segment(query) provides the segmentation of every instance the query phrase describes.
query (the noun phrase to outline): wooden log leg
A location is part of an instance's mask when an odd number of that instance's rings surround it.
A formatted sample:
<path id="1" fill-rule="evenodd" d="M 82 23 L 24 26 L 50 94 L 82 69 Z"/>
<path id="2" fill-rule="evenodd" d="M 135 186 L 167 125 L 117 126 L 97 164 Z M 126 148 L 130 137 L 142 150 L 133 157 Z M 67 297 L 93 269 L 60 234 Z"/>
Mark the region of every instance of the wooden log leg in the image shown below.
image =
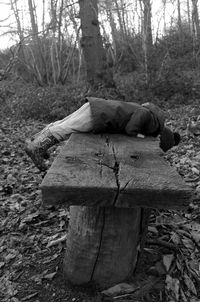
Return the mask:
<path id="1" fill-rule="evenodd" d="M 72 283 L 77 284 L 84 284 L 92 281 L 97 284 L 102 288 L 111 286 L 124 280 L 132 275 L 136 267 L 141 249 L 141 245 L 144 240 L 146 225 L 144 228 L 144 220 L 146 222 L 147 210 L 139 208 L 133 208 L 93 207 L 70 206 L 70 215 L 69 232 L 67 242 L 66 252 L 64 260 L 64 270 L 66 279 Z M 144 218 L 145 211 L 145 220 Z"/>

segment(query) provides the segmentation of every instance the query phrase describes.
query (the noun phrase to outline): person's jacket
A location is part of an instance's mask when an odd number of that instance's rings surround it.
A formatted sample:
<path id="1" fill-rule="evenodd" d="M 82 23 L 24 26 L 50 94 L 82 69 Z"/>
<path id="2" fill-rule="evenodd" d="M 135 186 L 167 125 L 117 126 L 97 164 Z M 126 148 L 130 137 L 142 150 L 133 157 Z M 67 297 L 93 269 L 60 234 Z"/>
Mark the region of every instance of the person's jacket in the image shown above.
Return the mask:
<path id="1" fill-rule="evenodd" d="M 150 136 L 157 137 L 160 133 L 160 145 L 161 149 L 165 152 L 171 148 L 176 145 L 173 132 L 168 128 L 164 126 L 165 119 L 167 114 L 157 106 L 152 103 L 146 103 L 142 105 L 137 104 L 137 103 L 112 100 L 107 100 L 99 98 L 93 97 L 87 97 L 86 99 L 90 104 L 93 120 L 93 133 L 124 133 L 131 136 L 135 136 L 138 134 L 142 134 L 146 136 Z"/>
<path id="2" fill-rule="evenodd" d="M 136 103 L 131 102 L 127 102 L 112 100 L 107 100 L 99 98 L 91 97 L 86 98 L 90 104 L 93 120 L 94 125 L 93 132 L 96 133 L 108 132 L 109 133 L 125 133 L 131 136 L 135 136 L 139 133 L 145 135 L 152 136 L 156 136 L 161 133 L 164 126 L 165 117 L 165 113 L 158 107 L 151 103 L 147 103 L 142 106 Z"/>

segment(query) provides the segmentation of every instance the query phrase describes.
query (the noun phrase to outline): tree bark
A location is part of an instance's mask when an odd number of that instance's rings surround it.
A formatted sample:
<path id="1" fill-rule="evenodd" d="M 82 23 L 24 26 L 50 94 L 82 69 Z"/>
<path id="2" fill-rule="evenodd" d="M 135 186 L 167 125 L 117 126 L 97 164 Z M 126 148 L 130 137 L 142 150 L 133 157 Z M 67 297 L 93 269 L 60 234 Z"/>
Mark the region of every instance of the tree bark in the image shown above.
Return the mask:
<path id="1" fill-rule="evenodd" d="M 32 31 L 33 39 L 37 43 L 38 32 L 38 28 L 35 17 L 35 11 L 34 9 L 32 0 L 28 0 L 29 10 L 29 11 L 31 22 Z"/>
<path id="2" fill-rule="evenodd" d="M 199 22 L 198 5 L 198 0 L 192 0 L 192 15 L 193 29 L 194 37 L 198 40 L 196 41 L 200 42 L 200 26 Z"/>
<path id="3" fill-rule="evenodd" d="M 122 17 L 120 11 L 119 5 L 117 1 L 118 0 L 114 0 L 115 5 L 118 19 L 118 21 L 120 29 L 120 33 L 123 37 L 124 35 L 124 30 L 123 26 Z"/>
<path id="4" fill-rule="evenodd" d="M 180 41 L 182 44 L 183 38 L 183 33 L 182 22 L 181 11 L 181 7 L 180 0 L 177 0 L 177 4 L 178 16 L 178 26 L 180 37 Z"/>
<path id="5" fill-rule="evenodd" d="M 16 21 L 17 25 L 17 29 L 20 43 L 19 42 L 20 47 L 19 48 L 19 52 L 18 54 L 20 58 L 24 61 L 25 61 L 24 44 L 23 45 L 24 41 L 24 34 L 22 28 L 20 19 L 19 14 L 17 3 L 17 1 L 15 0 L 10 0 L 10 2 L 11 8 L 14 14 Z"/>
<path id="6" fill-rule="evenodd" d="M 116 50 L 117 40 L 117 29 L 113 14 L 112 8 L 114 3 L 109 0 L 105 0 L 106 7 L 106 11 L 109 23 L 110 23 L 111 32 L 112 36 L 112 41 L 113 41 L 112 43 L 114 51 L 114 54 L 116 58 L 116 54 L 117 48 Z"/>
<path id="7" fill-rule="evenodd" d="M 190 8 L 190 0 L 187 0 L 187 10 L 188 20 L 189 32 L 192 33 L 191 19 Z"/>
<path id="8" fill-rule="evenodd" d="M 19 14 L 17 5 L 17 1 L 15 0 L 10 0 L 11 9 L 13 10 L 17 25 L 17 29 L 20 41 L 21 42 L 23 41 L 24 37 L 23 31 L 21 25 Z"/>
<path id="9" fill-rule="evenodd" d="M 87 76 L 87 80 L 90 85 L 95 88 L 102 86 L 113 87 L 114 85 L 112 70 L 108 68 L 106 60 L 106 53 L 103 44 L 102 38 L 100 32 L 98 17 L 98 11 L 97 0 L 79 0 L 80 12 L 81 25 L 82 33 L 81 45 L 83 50 L 83 54 L 85 59 Z"/>
<path id="10" fill-rule="evenodd" d="M 142 27 L 143 31 L 143 40 L 144 60 L 146 77 L 146 81 L 147 89 L 150 85 L 152 80 L 152 54 L 153 42 L 152 35 L 151 16 L 151 4 L 150 0 L 142 0 L 143 6 L 143 8 L 141 4 L 141 6 L 143 13 L 143 23 Z"/>
<path id="11" fill-rule="evenodd" d="M 45 80 L 44 81 L 46 70 L 43 55 L 41 47 L 41 42 L 38 33 L 38 28 L 36 12 L 34 0 L 28 0 L 29 12 L 31 23 L 31 30 L 33 43 L 34 47 L 31 52 L 33 62 L 32 67 L 35 71 L 36 79 L 40 85 L 43 85 Z"/>

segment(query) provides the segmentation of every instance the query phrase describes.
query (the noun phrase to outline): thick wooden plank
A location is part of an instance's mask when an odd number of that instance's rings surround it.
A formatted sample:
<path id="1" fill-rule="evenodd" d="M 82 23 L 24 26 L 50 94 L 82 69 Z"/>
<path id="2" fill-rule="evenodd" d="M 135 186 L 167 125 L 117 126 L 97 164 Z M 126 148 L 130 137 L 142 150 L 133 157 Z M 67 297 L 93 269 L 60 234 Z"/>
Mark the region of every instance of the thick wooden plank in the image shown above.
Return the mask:
<path id="1" fill-rule="evenodd" d="M 54 162 L 44 179 L 41 186 L 44 203 L 65 203 L 69 205 L 105 206 L 128 207 L 136 207 L 134 206 L 157 208 L 175 208 L 185 206 L 189 204 L 192 193 L 190 187 L 185 184 L 180 176 L 166 161 L 156 139 L 148 138 L 143 139 L 130 137 L 124 135 L 112 134 L 95 135 L 91 134 L 73 134 L 63 148 L 59 155 Z"/>

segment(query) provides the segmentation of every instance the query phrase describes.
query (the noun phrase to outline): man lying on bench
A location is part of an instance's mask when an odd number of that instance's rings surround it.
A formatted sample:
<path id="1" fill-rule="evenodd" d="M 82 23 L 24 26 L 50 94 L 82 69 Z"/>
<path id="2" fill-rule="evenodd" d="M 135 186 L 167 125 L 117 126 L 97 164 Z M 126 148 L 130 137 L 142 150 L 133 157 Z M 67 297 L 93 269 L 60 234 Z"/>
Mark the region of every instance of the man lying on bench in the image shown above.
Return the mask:
<path id="1" fill-rule="evenodd" d="M 26 140 L 25 147 L 26 152 L 40 171 L 45 171 L 47 168 L 45 162 L 45 158 L 47 158 L 47 150 L 54 145 L 68 138 L 70 134 L 77 132 L 110 133 L 117 133 L 126 134 L 130 136 L 136 136 L 139 134 L 146 136 L 151 136 L 155 137 L 160 136 L 160 147 L 165 152 L 180 142 L 180 135 L 176 132 L 172 132 L 169 128 L 164 125 L 166 113 L 157 106 L 151 103 L 147 103 L 140 105 L 136 103 L 102 99 L 93 97 L 87 97 L 84 105 L 70 115 L 61 120 L 57 121 L 46 126 L 42 131 L 35 135 L 31 139 Z"/>

